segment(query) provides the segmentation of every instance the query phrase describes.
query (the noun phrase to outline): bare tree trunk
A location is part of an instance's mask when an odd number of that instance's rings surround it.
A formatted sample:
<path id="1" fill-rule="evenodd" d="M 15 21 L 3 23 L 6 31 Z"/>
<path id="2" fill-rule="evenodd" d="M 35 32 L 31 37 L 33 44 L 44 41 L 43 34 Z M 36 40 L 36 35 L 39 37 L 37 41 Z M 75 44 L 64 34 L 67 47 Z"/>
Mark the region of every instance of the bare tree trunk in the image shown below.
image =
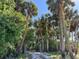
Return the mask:
<path id="1" fill-rule="evenodd" d="M 49 51 L 49 40 L 47 38 L 47 51 Z"/>
<path id="2" fill-rule="evenodd" d="M 65 45 L 64 38 L 65 40 L 64 33 L 64 22 L 65 18 L 64 13 L 64 5 L 63 0 L 58 0 L 58 7 L 59 5 L 58 14 L 60 27 L 60 47 L 62 58 L 63 59 L 65 59 Z"/>
<path id="3" fill-rule="evenodd" d="M 47 19 L 46 28 L 47 34 L 46 32 L 47 36 L 47 41 L 46 39 L 47 47 L 47 51 L 49 51 L 49 39 L 48 28 L 48 21 Z"/>
<path id="4" fill-rule="evenodd" d="M 41 48 L 43 53 L 44 49 L 44 40 L 42 36 L 41 44 L 42 43 L 41 45 L 43 46 Z"/>
<path id="5" fill-rule="evenodd" d="M 42 45 L 40 41 L 40 48 L 39 46 L 40 52 L 42 52 Z"/>

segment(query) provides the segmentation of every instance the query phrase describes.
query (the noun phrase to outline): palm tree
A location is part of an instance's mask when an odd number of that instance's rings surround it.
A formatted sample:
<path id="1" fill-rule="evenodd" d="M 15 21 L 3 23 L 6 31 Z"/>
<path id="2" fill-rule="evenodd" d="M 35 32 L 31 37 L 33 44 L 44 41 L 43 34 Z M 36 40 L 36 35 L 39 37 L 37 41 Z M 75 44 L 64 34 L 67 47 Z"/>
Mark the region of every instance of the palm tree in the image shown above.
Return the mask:
<path id="1" fill-rule="evenodd" d="M 52 25 L 51 27 L 50 17 L 51 18 L 49 14 L 49 17 L 47 13 L 46 15 L 41 17 L 42 18 L 35 22 L 35 23 L 37 26 L 36 25 L 37 31 L 38 35 L 37 33 L 38 37 L 41 37 L 41 41 L 38 42 L 42 43 L 41 42 L 43 43 L 41 44 L 43 49 L 43 51 L 48 51 L 49 49 L 49 37 L 51 37 L 51 33 L 53 32 L 51 29 Z M 46 42 L 46 46 L 45 44 Z M 37 23 L 38 24 L 36 24 L 36 23 Z"/>
<path id="2" fill-rule="evenodd" d="M 26 43 L 26 39 L 27 33 L 29 26 L 29 25 L 31 21 L 32 16 L 36 16 L 38 12 L 37 13 L 37 8 L 34 3 L 30 2 L 27 2 L 23 0 L 15 0 L 16 4 L 16 6 L 15 10 L 17 10 L 17 12 L 21 12 L 22 14 L 26 16 L 26 22 L 25 20 L 26 23 L 25 28 L 22 39 L 17 45 L 18 52 L 23 51 L 21 50 L 25 51 L 21 48 L 25 48 L 23 47 L 27 48 L 25 47 Z M 19 48 L 18 49 L 18 47 L 19 47 Z"/>
<path id="3" fill-rule="evenodd" d="M 49 4 L 49 8 L 52 12 L 53 10 L 53 14 L 56 14 L 59 20 L 60 28 L 60 40 L 61 44 L 60 42 L 61 50 L 61 52 L 64 52 L 65 51 L 65 47 L 64 44 L 65 46 L 64 40 L 64 36 L 63 38 L 64 32 L 63 34 L 64 30 L 63 32 L 64 25 L 63 27 L 64 23 L 64 19 L 65 19 L 64 15 L 64 11 L 63 7 L 64 9 L 63 5 L 64 7 L 63 0 L 52 0 L 47 2 Z M 57 5 L 57 6 L 56 7 L 56 5 Z M 52 8 L 52 6 L 53 6 L 53 7 Z M 57 9 L 57 7 L 58 7 L 58 8 Z"/>
<path id="4" fill-rule="evenodd" d="M 60 39 L 61 41 L 60 42 L 64 44 L 64 43 L 63 43 L 64 41 L 63 40 L 65 38 L 66 41 L 66 44 L 68 42 L 68 36 L 66 32 L 71 30 L 70 29 L 67 30 L 67 25 L 65 24 L 66 22 L 69 21 L 69 23 L 71 22 L 70 20 L 73 19 L 73 16 L 76 14 L 75 11 L 74 12 L 72 7 L 75 5 L 74 2 L 72 2 L 71 0 L 48 0 L 47 3 L 49 5 L 49 8 L 48 8 L 52 12 L 53 15 L 56 14 L 57 19 L 57 17 L 60 23 L 60 29 L 61 31 L 60 31 L 61 33 L 60 33 L 61 35 L 60 36 L 61 38 Z M 64 20 L 61 20 L 60 18 L 64 19 Z M 64 1 L 64 3 L 62 3 L 62 1 Z M 62 46 L 62 49 L 64 46 Z M 70 26 L 68 28 L 70 28 Z M 63 35 L 65 36 L 63 37 Z M 62 5 L 63 4 L 63 6 Z M 63 15 L 65 15 L 63 16 Z M 67 19 L 65 20 L 65 19 Z M 65 25 L 63 26 L 63 25 Z M 61 3 L 60 3 L 61 2 Z M 62 4 L 61 3 L 62 3 Z M 60 5 L 61 5 L 61 6 Z M 62 7 L 61 7 L 62 6 Z M 61 9 L 61 10 L 60 10 Z M 71 10 L 72 10 L 72 11 Z"/>

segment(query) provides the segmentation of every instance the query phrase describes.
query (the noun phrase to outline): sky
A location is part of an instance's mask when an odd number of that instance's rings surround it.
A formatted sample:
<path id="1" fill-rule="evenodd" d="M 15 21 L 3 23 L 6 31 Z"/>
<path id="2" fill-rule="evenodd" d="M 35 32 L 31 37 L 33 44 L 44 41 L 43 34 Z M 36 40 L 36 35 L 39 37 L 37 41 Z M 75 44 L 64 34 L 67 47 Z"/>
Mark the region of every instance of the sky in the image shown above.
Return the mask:
<path id="1" fill-rule="evenodd" d="M 46 0 L 32 0 L 36 5 L 38 8 L 38 14 L 35 18 L 34 16 L 33 19 L 36 19 L 47 13 L 51 13 L 48 11 L 48 7 L 46 3 Z M 72 0 L 74 1 L 76 5 L 75 5 L 74 9 L 78 9 L 79 11 L 79 0 Z"/>
<path id="2" fill-rule="evenodd" d="M 47 13 L 49 13 L 48 8 L 46 2 L 46 0 L 33 0 L 33 1 L 36 5 L 38 8 L 38 13 L 37 17 L 34 17 L 34 19 L 36 19 Z"/>
<path id="3" fill-rule="evenodd" d="M 79 12 L 79 0 L 74 0 L 76 5 L 75 6 L 75 7 L 73 8 L 78 9 Z"/>

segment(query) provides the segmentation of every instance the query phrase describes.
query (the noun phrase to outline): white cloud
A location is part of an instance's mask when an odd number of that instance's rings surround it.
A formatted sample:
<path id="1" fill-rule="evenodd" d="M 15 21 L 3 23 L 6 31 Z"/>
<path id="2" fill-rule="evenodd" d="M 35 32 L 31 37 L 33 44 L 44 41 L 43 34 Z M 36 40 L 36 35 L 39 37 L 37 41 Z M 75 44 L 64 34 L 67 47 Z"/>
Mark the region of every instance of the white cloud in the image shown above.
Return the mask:
<path id="1" fill-rule="evenodd" d="M 79 4 L 79 0 L 70 0 L 73 2 L 78 2 Z"/>
<path id="2" fill-rule="evenodd" d="M 72 0 L 70 1 L 75 2 L 77 0 Z"/>

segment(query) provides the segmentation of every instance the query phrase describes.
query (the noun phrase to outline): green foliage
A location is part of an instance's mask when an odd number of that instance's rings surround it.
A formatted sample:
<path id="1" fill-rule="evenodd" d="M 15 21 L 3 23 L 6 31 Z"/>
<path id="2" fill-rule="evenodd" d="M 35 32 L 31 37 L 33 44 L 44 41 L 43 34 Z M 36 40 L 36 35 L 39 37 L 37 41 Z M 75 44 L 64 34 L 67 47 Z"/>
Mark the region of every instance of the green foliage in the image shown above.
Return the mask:
<path id="1" fill-rule="evenodd" d="M 26 39 L 27 37 L 26 42 L 27 40 L 26 44 L 27 42 L 27 47 L 30 49 L 34 49 L 35 48 L 36 40 L 35 36 L 34 35 L 34 30 L 32 29 L 30 29 L 27 33 Z"/>
<path id="2" fill-rule="evenodd" d="M 50 43 L 49 44 L 52 51 L 57 51 L 57 50 L 59 43 L 58 44 L 57 40 L 50 40 Z"/>
<path id="3" fill-rule="evenodd" d="M 7 0 L 3 1 L 5 0 L 0 0 L 0 57 L 1 57 L 5 54 L 7 53 L 7 49 L 9 48 L 13 50 L 14 48 L 15 50 L 15 44 L 20 40 L 21 40 L 23 30 L 24 32 L 24 28 L 25 22 L 24 24 L 25 18 L 24 14 L 23 16 L 22 13 L 15 11 L 15 4 L 14 0 Z"/>
<path id="4" fill-rule="evenodd" d="M 26 56 L 24 54 L 20 54 L 17 59 L 26 59 Z"/>
<path id="5" fill-rule="evenodd" d="M 33 17 L 31 16 L 36 16 L 38 13 L 37 9 L 38 10 L 36 6 L 33 2 L 26 2 L 23 0 L 15 0 L 16 2 L 16 8 L 15 9 L 20 12 L 22 12 L 22 14 L 27 15 L 25 13 L 25 9 L 27 9 L 27 13 L 29 14 L 29 16 Z"/>
<path id="6" fill-rule="evenodd" d="M 60 55 L 60 52 L 56 51 L 57 52 L 48 52 L 50 56 L 51 55 Z"/>

